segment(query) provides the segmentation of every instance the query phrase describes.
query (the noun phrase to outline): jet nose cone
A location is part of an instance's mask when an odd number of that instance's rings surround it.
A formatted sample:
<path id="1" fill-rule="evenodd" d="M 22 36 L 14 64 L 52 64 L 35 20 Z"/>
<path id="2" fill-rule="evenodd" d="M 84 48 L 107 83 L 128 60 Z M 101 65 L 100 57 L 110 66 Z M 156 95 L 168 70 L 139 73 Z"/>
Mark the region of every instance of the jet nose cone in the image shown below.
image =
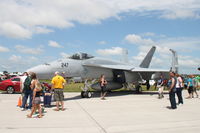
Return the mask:
<path id="1" fill-rule="evenodd" d="M 53 72 L 52 74 L 50 66 L 43 65 L 40 65 L 33 67 L 27 70 L 27 72 L 32 72 L 36 73 L 37 77 L 37 78 L 42 79 L 49 79 L 53 77 Z"/>

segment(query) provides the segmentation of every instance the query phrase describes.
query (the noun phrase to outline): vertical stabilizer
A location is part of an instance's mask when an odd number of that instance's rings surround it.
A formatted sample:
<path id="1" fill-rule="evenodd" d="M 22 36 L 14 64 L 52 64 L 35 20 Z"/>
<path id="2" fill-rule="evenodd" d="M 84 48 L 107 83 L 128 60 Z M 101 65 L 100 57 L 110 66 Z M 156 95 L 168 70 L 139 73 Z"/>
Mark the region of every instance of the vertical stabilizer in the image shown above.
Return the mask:
<path id="1" fill-rule="evenodd" d="M 139 67 L 144 68 L 148 68 L 151 62 L 153 56 L 155 52 L 156 48 L 154 45 L 147 54 L 141 63 Z"/>
<path id="2" fill-rule="evenodd" d="M 172 53 L 172 62 L 171 71 L 176 72 L 174 73 L 178 73 L 178 56 L 176 51 L 171 49 L 170 50 Z"/>

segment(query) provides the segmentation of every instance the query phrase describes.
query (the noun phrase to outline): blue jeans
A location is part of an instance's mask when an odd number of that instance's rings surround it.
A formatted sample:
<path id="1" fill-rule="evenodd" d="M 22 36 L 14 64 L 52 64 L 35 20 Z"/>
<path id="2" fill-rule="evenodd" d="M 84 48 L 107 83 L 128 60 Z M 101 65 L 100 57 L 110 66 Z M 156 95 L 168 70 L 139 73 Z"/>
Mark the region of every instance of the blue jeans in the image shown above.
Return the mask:
<path id="1" fill-rule="evenodd" d="M 52 95 L 44 95 L 44 106 L 51 106 L 51 101 Z"/>
<path id="2" fill-rule="evenodd" d="M 172 109 L 176 109 L 177 108 L 176 105 L 175 92 L 173 92 L 173 89 L 170 93 L 169 91 L 169 100 L 170 98 L 171 107 Z"/>
<path id="3" fill-rule="evenodd" d="M 23 100 L 22 103 L 22 108 L 25 108 L 25 106 L 27 102 L 28 96 L 29 98 L 29 104 L 28 109 L 31 109 L 32 108 L 32 104 L 33 94 L 32 90 L 28 91 L 27 90 L 24 94 Z"/>
<path id="4" fill-rule="evenodd" d="M 178 104 L 181 104 L 179 103 L 183 104 L 182 91 L 183 88 L 177 88 L 176 92 L 178 99 Z"/>

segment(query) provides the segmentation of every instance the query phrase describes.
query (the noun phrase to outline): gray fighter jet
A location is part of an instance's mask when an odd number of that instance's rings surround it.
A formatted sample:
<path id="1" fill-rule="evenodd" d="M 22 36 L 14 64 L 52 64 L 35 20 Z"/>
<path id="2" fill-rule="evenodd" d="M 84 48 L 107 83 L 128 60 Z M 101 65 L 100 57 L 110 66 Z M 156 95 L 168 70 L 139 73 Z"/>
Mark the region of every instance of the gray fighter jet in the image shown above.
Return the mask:
<path id="1" fill-rule="evenodd" d="M 50 63 L 46 63 L 29 69 L 26 71 L 31 71 L 36 73 L 39 79 L 51 79 L 54 75 L 54 71 L 58 71 L 65 77 L 80 77 L 84 79 L 99 79 L 100 75 L 104 74 L 108 82 L 107 87 L 110 90 L 122 88 L 125 84 L 129 83 L 133 83 L 137 85 L 137 87 L 140 87 L 138 83 L 146 80 L 155 79 L 159 77 L 162 75 L 167 78 L 170 70 L 154 69 L 149 68 L 149 66 L 156 48 L 154 45 L 147 54 L 144 59 L 139 66 L 140 67 L 135 67 L 130 64 L 112 60 L 95 57 L 90 55 L 86 53 L 77 53 L 67 58 L 54 61 Z M 99 83 L 95 83 L 91 85 L 91 87 L 96 90 L 100 90 L 100 86 Z"/>

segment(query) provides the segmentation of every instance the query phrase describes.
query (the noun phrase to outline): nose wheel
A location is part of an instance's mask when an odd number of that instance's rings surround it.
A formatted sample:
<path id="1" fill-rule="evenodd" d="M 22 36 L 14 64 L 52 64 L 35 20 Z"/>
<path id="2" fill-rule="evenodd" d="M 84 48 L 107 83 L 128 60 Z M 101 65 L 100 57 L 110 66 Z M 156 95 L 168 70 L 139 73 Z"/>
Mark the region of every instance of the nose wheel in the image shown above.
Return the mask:
<path id="1" fill-rule="evenodd" d="M 81 93 L 81 97 L 84 98 L 91 98 L 92 97 L 92 93 L 89 91 L 82 91 Z"/>
<path id="2" fill-rule="evenodd" d="M 84 85 L 85 86 L 80 88 L 82 89 L 81 96 L 83 98 L 91 98 L 92 97 L 92 93 L 90 91 L 91 86 L 96 80 L 95 79 L 90 82 L 92 83 L 88 83 L 87 79 L 86 78 Z"/>

